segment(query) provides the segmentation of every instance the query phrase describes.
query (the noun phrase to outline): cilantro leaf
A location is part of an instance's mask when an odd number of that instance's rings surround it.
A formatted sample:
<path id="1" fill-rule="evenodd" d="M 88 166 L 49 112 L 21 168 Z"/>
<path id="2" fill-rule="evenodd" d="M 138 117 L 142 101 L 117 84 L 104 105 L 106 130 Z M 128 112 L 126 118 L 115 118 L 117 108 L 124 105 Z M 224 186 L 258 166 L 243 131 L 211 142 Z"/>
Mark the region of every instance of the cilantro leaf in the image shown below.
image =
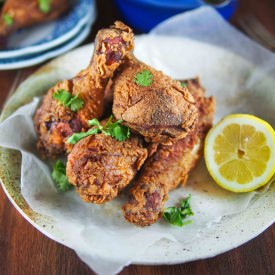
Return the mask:
<path id="1" fill-rule="evenodd" d="M 191 197 L 191 195 L 190 195 L 186 198 L 181 200 L 180 205 L 180 207 L 169 207 L 164 210 L 163 215 L 164 220 L 168 221 L 167 222 L 176 226 L 180 226 L 181 227 L 185 225 L 189 224 L 193 222 L 192 220 L 184 221 L 186 222 L 183 221 L 186 217 L 191 216 L 195 215 L 194 214 L 192 211 L 190 203 Z"/>
<path id="2" fill-rule="evenodd" d="M 111 115 L 107 122 L 103 127 L 103 128 L 102 132 L 106 135 L 110 135 L 114 138 L 119 141 L 124 141 L 130 137 L 130 130 L 128 126 L 122 125 L 123 120 L 118 120 L 114 122 L 112 122 L 112 120 L 113 116 Z"/>
<path id="3" fill-rule="evenodd" d="M 186 82 L 180 81 L 181 86 L 183 87 L 187 87 L 187 86 Z"/>
<path id="4" fill-rule="evenodd" d="M 107 133 L 108 133 L 114 138 L 119 141 L 124 141 L 128 138 L 130 137 L 130 130 L 127 126 L 121 125 L 122 120 L 119 120 L 111 124 L 107 127 Z"/>
<path id="5" fill-rule="evenodd" d="M 70 184 L 66 175 L 66 167 L 62 161 L 61 160 L 57 160 L 54 166 L 52 173 L 52 177 L 56 187 L 60 192 L 64 192 L 72 188 L 72 185 Z"/>
<path id="6" fill-rule="evenodd" d="M 102 133 L 107 136 L 111 136 L 117 140 L 120 141 L 124 141 L 130 137 L 130 129 L 126 126 L 122 125 L 122 120 L 118 120 L 114 122 L 112 122 L 113 116 L 111 115 L 107 122 L 102 126 L 98 120 L 94 118 L 94 119 L 88 121 L 89 125 L 95 127 L 85 132 L 75 133 L 71 136 L 68 138 L 67 143 L 71 144 L 75 144 L 85 137 L 96 134 Z"/>
<path id="7" fill-rule="evenodd" d="M 50 10 L 51 0 L 38 0 L 39 4 L 39 8 L 41 12 L 46 13 L 50 12 Z"/>
<path id="8" fill-rule="evenodd" d="M 12 16 L 6 13 L 7 14 L 3 14 L 2 17 L 3 20 L 6 25 L 9 26 L 13 25 L 13 23 L 14 21 Z"/>
<path id="9" fill-rule="evenodd" d="M 95 128 L 91 129 L 86 132 L 75 133 L 71 136 L 68 138 L 67 143 L 75 145 L 73 144 L 76 144 L 78 142 L 82 139 L 88 136 L 92 135 L 97 134 L 99 133 L 99 129 L 98 128 Z"/>
<path id="10" fill-rule="evenodd" d="M 100 121 L 99 123 L 98 119 L 94 118 L 94 119 L 88 121 L 88 124 L 91 126 L 96 126 L 101 129 L 104 128 L 100 125 Z"/>
<path id="11" fill-rule="evenodd" d="M 80 97 L 79 99 L 78 95 L 74 96 L 70 93 L 67 91 L 63 89 L 60 89 L 54 92 L 52 97 L 57 100 L 60 104 L 64 104 L 62 105 L 71 109 L 71 110 L 75 112 L 82 108 L 84 104 L 84 102 Z"/>
<path id="12" fill-rule="evenodd" d="M 72 97 L 70 101 L 70 109 L 75 112 L 82 108 L 84 104 L 84 101 L 78 97 L 78 95 L 77 95 L 73 97 Z"/>
<path id="13" fill-rule="evenodd" d="M 166 208 L 163 214 L 163 217 L 167 222 L 177 226 L 182 226 L 183 224 L 183 222 L 180 213 L 179 209 L 175 207 L 168 207 L 170 208 Z"/>
<path id="14" fill-rule="evenodd" d="M 153 77 L 152 73 L 148 70 L 147 71 L 146 69 L 141 72 L 136 74 L 135 79 L 134 77 L 134 82 L 139 85 L 145 87 L 147 87 L 151 85 L 153 81 Z"/>
<path id="15" fill-rule="evenodd" d="M 59 101 L 60 105 L 62 103 L 63 105 L 67 107 L 69 104 L 70 100 L 72 96 L 69 92 L 63 89 L 60 89 L 56 91 L 53 94 L 53 98 Z"/>

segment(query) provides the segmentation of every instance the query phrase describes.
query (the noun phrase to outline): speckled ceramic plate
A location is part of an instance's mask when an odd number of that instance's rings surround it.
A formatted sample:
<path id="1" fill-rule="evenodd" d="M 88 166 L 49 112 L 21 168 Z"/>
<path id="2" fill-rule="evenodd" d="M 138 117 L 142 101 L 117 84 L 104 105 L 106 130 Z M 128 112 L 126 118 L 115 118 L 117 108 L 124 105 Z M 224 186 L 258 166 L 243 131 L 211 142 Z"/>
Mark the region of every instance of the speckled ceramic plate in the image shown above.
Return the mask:
<path id="1" fill-rule="evenodd" d="M 163 240 L 156 243 L 135 259 L 135 263 L 144 264 L 172 264 L 181 263 L 193 260 L 211 257 L 236 247 L 248 241 L 258 235 L 275 221 L 275 187 L 273 183 L 268 191 L 255 196 L 249 207 L 244 211 L 238 214 L 225 217 L 198 237 L 195 241 L 183 248 L 175 243 Z M 169 70 L 165 72 L 179 78 L 197 75 L 202 66 L 208 66 L 207 56 L 216 60 L 217 64 L 226 64 L 226 70 L 232 74 L 240 74 L 240 83 L 257 69 L 252 64 L 233 54 L 210 45 L 185 39 L 161 37 L 141 37 L 136 40 L 136 55 L 145 62 L 150 56 L 154 66 L 158 67 L 159 58 L 165 58 L 165 64 Z M 34 96 L 42 95 L 51 86 L 59 80 L 70 77 L 75 73 L 85 67 L 90 60 L 86 57 L 91 55 L 92 50 L 91 46 L 84 46 L 56 59 L 44 66 L 22 83 L 16 92 L 7 103 L 1 115 L 1 122 L 19 107 L 31 101 Z M 20 164 L 21 160 L 20 153 L 12 150 L 0 148 L 0 176 L 3 187 L 7 195 L 18 211 L 34 226 L 45 235 L 58 242 L 63 243 L 62 233 L 56 229 L 54 222 L 46 217 L 34 212 L 26 203 L 20 192 Z M 260 95 L 262 103 L 266 103 L 265 107 L 271 110 L 275 107 L 274 99 L 270 98 L 271 91 L 274 89 L 275 83 L 270 80 L 258 81 L 259 89 L 263 91 Z M 209 83 L 207 79 L 216 75 L 221 66 L 207 69 L 209 75 L 202 75 L 202 82 L 208 88 Z M 274 128 L 274 112 L 270 113 L 270 117 L 264 117 L 260 107 L 254 113 L 272 122 Z M 178 71 L 179 67 L 190 65 L 189 75 L 179 75 Z M 243 97 L 248 103 L 259 99 L 248 95 L 249 91 L 243 90 Z M 139 45 L 141 39 L 149 45 L 146 52 L 140 50 Z M 179 53 L 170 58 L 165 57 L 170 56 L 171 47 Z M 158 47 L 160 55 L 154 56 L 154 47 Z M 242 98 L 235 98 L 236 112 L 238 111 L 238 102 Z"/>

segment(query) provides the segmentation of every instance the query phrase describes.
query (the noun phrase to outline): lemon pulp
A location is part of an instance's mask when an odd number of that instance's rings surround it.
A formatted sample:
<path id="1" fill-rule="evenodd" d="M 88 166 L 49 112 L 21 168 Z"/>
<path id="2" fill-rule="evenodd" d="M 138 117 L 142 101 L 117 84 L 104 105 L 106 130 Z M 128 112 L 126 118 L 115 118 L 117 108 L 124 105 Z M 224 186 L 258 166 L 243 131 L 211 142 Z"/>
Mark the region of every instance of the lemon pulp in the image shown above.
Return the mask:
<path id="1" fill-rule="evenodd" d="M 205 144 L 205 157 L 208 170 L 216 182 L 223 187 L 231 191 L 240 192 L 252 191 L 268 182 L 275 172 L 275 132 L 269 124 L 262 120 L 251 115 L 235 114 L 237 115 L 230 115 L 221 120 L 218 124 L 211 129 L 207 136 Z"/>

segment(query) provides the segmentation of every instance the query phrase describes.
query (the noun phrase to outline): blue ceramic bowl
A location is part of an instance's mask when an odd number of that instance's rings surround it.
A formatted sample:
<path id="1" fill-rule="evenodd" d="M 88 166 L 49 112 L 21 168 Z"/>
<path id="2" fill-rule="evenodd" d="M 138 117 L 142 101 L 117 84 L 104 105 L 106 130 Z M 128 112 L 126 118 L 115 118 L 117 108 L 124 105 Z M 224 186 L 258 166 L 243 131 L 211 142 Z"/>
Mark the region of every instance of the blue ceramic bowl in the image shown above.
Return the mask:
<path id="1" fill-rule="evenodd" d="M 182 12 L 197 8 L 201 6 L 201 5 L 205 5 L 208 1 L 211 2 L 211 0 L 206 1 L 200 0 L 115 0 L 116 3 L 126 23 L 133 27 L 136 30 L 143 32 L 147 32 L 151 30 L 154 26 L 170 17 Z M 227 20 L 231 17 L 236 8 L 237 0 L 227 0 L 220 4 L 214 5 L 218 12 Z"/>

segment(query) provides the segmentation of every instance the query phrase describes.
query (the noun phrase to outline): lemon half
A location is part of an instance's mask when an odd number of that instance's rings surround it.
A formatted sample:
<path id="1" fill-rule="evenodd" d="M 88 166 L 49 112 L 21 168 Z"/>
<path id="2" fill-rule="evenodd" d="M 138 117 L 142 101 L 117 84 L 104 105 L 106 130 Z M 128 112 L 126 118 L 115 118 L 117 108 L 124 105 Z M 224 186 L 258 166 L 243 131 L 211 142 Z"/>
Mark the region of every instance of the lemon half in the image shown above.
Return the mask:
<path id="1" fill-rule="evenodd" d="M 241 114 L 233 114 L 225 117 L 210 130 L 206 138 L 204 151 L 207 168 L 210 174 L 217 184 L 226 189 L 235 192 L 247 192 L 252 191 L 266 184 L 275 173 L 275 131 L 268 123 L 263 120 L 251 115 Z"/>

